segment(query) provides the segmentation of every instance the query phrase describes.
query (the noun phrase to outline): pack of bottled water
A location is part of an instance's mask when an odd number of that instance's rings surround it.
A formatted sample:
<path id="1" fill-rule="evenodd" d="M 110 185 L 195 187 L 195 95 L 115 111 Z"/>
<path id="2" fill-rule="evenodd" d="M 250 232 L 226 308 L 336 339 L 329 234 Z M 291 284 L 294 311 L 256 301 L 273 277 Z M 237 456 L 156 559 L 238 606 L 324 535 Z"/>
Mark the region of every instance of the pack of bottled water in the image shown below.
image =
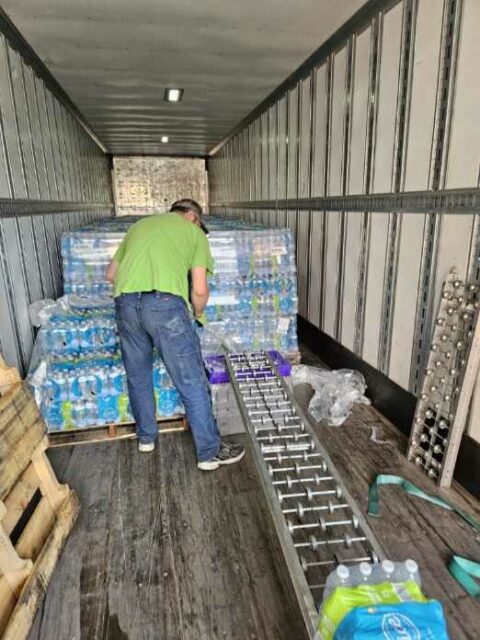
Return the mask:
<path id="1" fill-rule="evenodd" d="M 67 429 L 77 429 L 133 421 L 128 395 L 126 375 L 119 348 L 117 331 L 112 307 L 89 306 L 86 299 L 81 302 L 77 301 L 80 307 L 52 314 L 40 329 L 28 380 L 34 392 L 38 405 L 50 432 Z M 179 393 L 175 388 L 160 358 L 155 356 L 153 373 L 153 386 L 158 419 L 185 414 Z"/>
<path id="2" fill-rule="evenodd" d="M 298 351 L 296 316 L 298 307 L 294 238 L 290 229 L 270 229 L 259 224 L 208 216 L 207 223 L 210 232 L 208 238 L 215 266 L 214 273 L 209 279 L 210 297 L 205 313 L 207 322 L 205 331 L 199 331 L 204 355 L 214 354 L 227 347 L 233 350 L 275 349 L 287 354 Z M 137 217 L 104 220 L 82 229 L 66 232 L 62 239 L 62 249 L 65 293 L 96 297 L 112 295 L 112 287 L 105 279 L 107 266 L 131 224 L 138 221 Z"/>
<path id="3" fill-rule="evenodd" d="M 395 562 L 388 560 L 371 564 L 364 562 L 354 566 L 338 565 L 328 577 L 325 584 L 315 640 L 379 640 L 387 638 L 415 638 L 419 640 L 449 640 L 444 613 L 441 603 L 427 597 L 423 592 L 418 564 L 410 558 L 402 562 Z"/>

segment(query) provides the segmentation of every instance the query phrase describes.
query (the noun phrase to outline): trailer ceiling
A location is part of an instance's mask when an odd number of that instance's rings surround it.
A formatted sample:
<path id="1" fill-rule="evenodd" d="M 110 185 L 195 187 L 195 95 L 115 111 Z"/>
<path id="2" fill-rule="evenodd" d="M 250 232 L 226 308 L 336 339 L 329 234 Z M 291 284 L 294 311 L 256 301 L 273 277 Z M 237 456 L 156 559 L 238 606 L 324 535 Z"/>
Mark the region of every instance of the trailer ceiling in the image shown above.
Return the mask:
<path id="1" fill-rule="evenodd" d="M 111 153 L 130 154 L 158 153 L 204 155 L 356 11 L 364 4 L 365 0 L 241 0 L 10 0 L 4 0 L 2 6 L 13 22 L 68 94 Z M 184 100 L 180 104 L 164 102 L 164 89 L 170 86 L 185 88 Z M 160 144 L 161 135 L 169 136 L 169 144 Z"/>

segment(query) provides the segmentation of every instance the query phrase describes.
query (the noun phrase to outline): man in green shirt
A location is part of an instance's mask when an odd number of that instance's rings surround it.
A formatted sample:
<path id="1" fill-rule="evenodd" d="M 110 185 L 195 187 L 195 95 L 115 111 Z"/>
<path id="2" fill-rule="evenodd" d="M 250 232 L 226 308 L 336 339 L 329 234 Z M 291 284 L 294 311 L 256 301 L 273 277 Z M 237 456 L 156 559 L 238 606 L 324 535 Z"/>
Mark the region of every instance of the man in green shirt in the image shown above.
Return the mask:
<path id="1" fill-rule="evenodd" d="M 222 442 L 212 410 L 208 383 L 203 364 L 198 336 L 194 325 L 196 320 L 201 321 L 209 296 L 207 273 L 212 271 L 213 263 L 206 235 L 208 231 L 203 224 L 201 207 L 194 200 L 184 199 L 173 204 L 170 213 L 144 218 L 130 228 L 108 268 L 107 279 L 114 284 L 115 309 L 123 359 L 126 371 L 130 401 L 137 428 L 140 452 L 153 451 L 158 433 L 153 385 L 153 349 L 157 349 L 173 382 L 181 396 L 194 439 L 199 469 L 212 471 L 222 465 L 235 463 L 244 456 L 244 447 Z"/>

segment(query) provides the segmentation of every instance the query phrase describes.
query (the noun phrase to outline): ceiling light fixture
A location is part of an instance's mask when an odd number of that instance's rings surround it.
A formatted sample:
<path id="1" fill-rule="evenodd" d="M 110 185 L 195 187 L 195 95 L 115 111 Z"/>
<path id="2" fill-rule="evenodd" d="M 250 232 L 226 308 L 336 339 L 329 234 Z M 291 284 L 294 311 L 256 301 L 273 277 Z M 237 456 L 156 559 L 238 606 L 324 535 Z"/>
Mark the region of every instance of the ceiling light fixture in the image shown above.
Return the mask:
<path id="1" fill-rule="evenodd" d="M 169 137 L 165 135 L 163 136 L 161 136 L 161 142 L 164 143 L 168 143 L 169 141 Z"/>
<path id="2" fill-rule="evenodd" d="M 175 88 L 166 88 L 164 96 L 164 100 L 168 102 L 180 102 L 182 99 L 184 91 L 183 89 Z"/>

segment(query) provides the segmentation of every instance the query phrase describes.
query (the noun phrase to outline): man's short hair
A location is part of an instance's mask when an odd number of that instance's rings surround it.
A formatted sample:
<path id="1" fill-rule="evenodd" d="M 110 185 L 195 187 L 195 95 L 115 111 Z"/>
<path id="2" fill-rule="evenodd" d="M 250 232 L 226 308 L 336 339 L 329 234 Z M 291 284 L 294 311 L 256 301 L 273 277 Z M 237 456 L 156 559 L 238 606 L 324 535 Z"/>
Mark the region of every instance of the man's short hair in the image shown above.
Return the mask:
<path id="1" fill-rule="evenodd" d="M 170 212 L 176 212 L 187 213 L 188 211 L 192 211 L 201 217 L 203 212 L 201 206 L 195 200 L 186 198 L 184 199 L 178 200 L 173 203 L 170 208 Z"/>

